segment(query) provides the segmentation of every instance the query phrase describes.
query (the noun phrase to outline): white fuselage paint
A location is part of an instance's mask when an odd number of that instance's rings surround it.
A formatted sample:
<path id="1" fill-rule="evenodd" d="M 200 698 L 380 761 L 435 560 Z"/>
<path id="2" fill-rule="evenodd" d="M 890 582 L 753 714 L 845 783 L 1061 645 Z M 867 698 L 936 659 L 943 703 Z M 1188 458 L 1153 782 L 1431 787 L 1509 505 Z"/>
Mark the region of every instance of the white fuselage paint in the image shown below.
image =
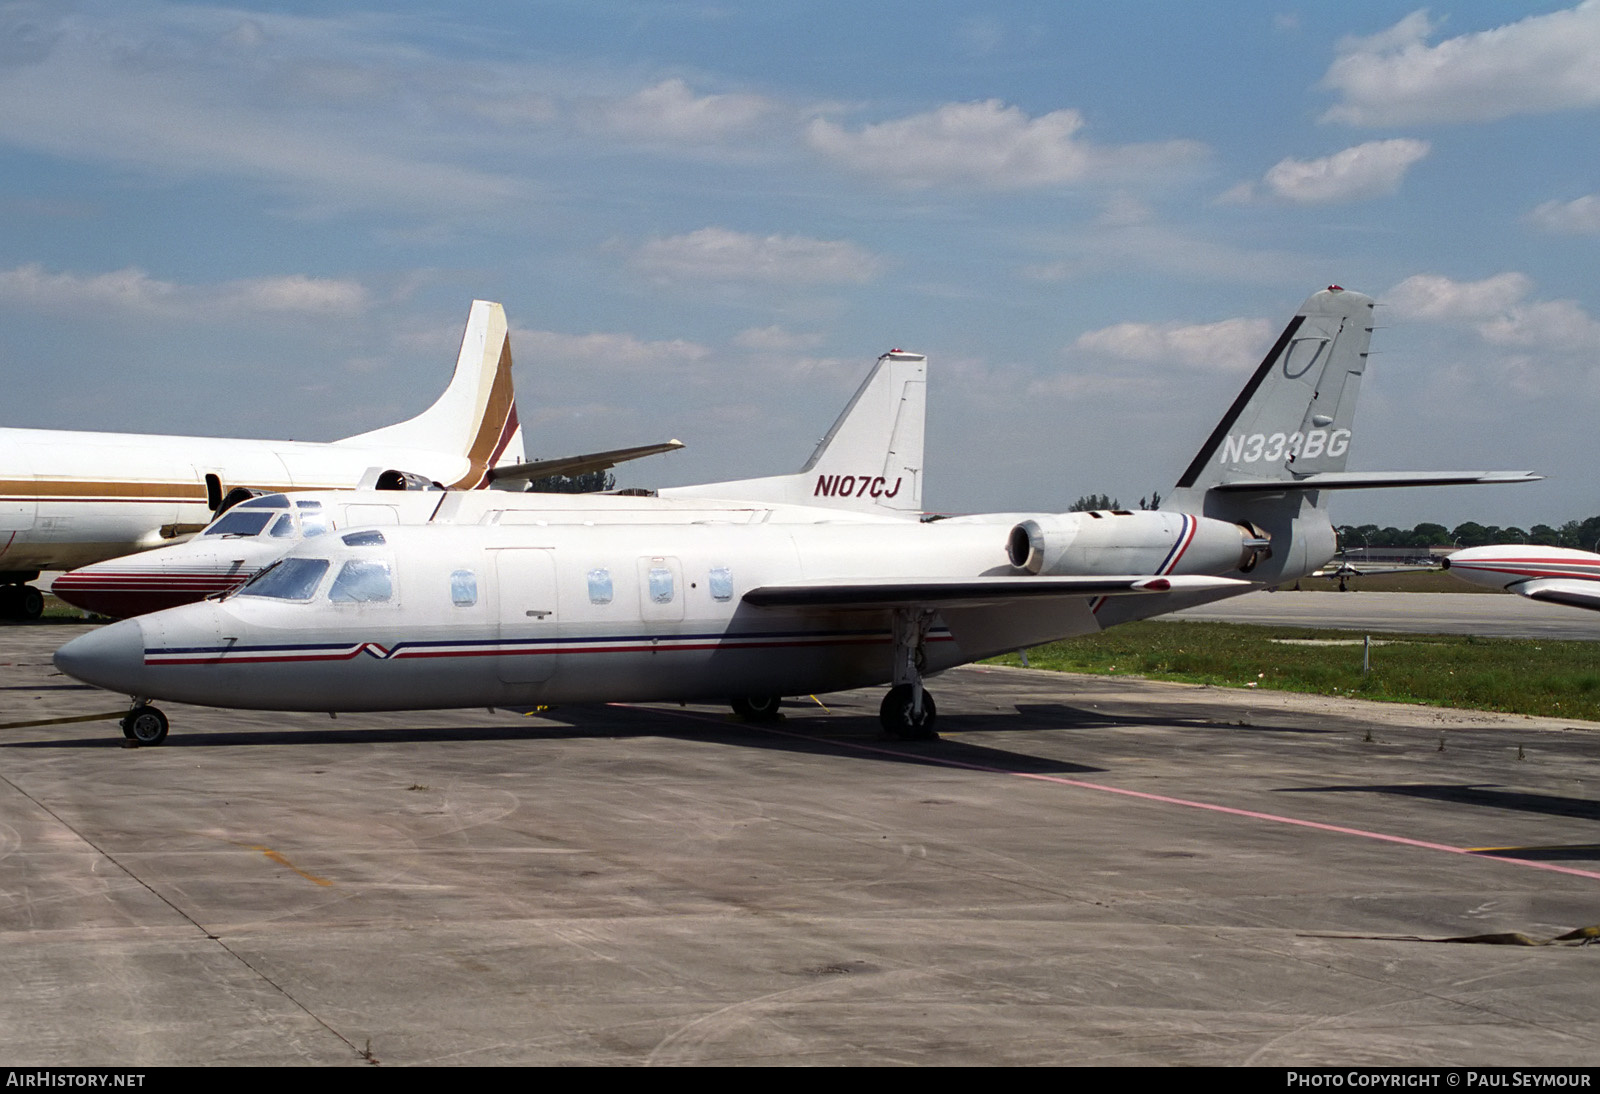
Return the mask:
<path id="1" fill-rule="evenodd" d="M 613 701 L 724 699 L 732 695 L 818 693 L 888 681 L 892 672 L 891 609 L 758 608 L 741 601 L 750 590 L 810 582 L 886 583 L 910 575 L 923 579 L 1025 576 L 1006 559 L 1008 524 L 887 522 L 868 524 L 585 526 L 429 526 L 384 528 L 382 544 L 346 545 L 361 532 L 304 543 L 279 566 L 321 557 L 330 563 L 302 601 L 241 594 L 127 620 L 80 639 L 58 654 L 58 666 L 91 683 L 138 696 L 241 708 L 349 711 Z M 926 637 L 926 673 L 1006 650 L 1099 630 L 1090 597 L 1063 595 L 1018 602 L 1006 599 L 943 609 Z M 330 596 L 347 562 L 385 563 L 393 575 L 391 595 L 379 602 L 335 603 Z M 1189 605 L 1196 597 L 1179 591 L 1131 596 L 1151 615 Z"/>

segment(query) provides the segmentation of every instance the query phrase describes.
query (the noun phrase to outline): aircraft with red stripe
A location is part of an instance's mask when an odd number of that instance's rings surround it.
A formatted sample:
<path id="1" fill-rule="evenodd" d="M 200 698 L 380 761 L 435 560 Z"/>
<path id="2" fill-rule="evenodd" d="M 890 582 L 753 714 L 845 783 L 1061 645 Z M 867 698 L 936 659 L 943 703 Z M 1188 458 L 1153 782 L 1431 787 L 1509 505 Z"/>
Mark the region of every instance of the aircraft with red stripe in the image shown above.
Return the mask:
<path id="1" fill-rule="evenodd" d="M 1600 611 L 1600 555 L 1576 549 L 1522 544 L 1481 546 L 1454 552 L 1444 560 L 1443 566 L 1455 576 L 1473 583 L 1507 590 L 1533 600 Z"/>

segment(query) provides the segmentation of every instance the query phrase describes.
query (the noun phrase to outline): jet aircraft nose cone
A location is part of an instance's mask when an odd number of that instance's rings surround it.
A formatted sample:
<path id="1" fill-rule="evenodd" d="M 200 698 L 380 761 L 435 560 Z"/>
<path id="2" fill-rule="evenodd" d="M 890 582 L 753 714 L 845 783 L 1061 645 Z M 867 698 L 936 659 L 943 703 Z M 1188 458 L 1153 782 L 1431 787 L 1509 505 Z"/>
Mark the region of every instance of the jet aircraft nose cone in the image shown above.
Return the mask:
<path id="1" fill-rule="evenodd" d="M 146 671 L 144 664 L 145 645 L 142 629 L 137 620 L 126 620 L 105 626 L 70 641 L 55 653 L 53 660 L 59 670 L 76 679 L 105 689 L 142 695 L 141 687 Z"/>

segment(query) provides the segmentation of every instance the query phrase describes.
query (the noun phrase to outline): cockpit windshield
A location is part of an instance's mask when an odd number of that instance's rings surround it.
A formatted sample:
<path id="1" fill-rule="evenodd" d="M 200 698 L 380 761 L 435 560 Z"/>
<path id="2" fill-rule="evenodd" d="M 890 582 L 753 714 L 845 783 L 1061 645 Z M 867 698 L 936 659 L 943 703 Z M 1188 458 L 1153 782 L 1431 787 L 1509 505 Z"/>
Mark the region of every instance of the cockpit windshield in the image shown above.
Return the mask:
<path id="1" fill-rule="evenodd" d="M 257 535 L 264 529 L 275 514 L 270 511 L 256 510 L 246 511 L 236 507 L 211 524 L 203 534 L 209 536 L 249 537 Z"/>
<path id="2" fill-rule="evenodd" d="M 329 568 L 330 562 L 326 559 L 290 557 L 262 571 L 240 589 L 237 595 L 300 601 L 309 600 Z"/>

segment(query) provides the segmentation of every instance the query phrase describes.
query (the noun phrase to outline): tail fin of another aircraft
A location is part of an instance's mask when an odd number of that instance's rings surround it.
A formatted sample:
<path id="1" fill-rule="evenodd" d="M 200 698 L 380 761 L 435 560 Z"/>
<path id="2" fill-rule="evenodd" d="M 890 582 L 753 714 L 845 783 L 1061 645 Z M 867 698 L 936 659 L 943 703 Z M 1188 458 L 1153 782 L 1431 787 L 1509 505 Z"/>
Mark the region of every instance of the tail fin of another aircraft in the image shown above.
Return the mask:
<path id="1" fill-rule="evenodd" d="M 512 362 L 507 321 L 501 304 L 478 300 L 471 306 L 456 368 L 449 386 L 434 404 L 415 418 L 336 442 L 353 446 L 419 449 L 461 454 L 470 460 L 470 470 L 448 486 L 465 489 L 486 485 L 490 469 L 498 465 L 522 463 L 524 456 L 512 382 Z"/>
<path id="2" fill-rule="evenodd" d="M 883 355 L 801 470 L 796 474 L 659 489 L 660 497 L 702 497 L 815 505 L 861 511 L 918 514 L 922 511 L 922 482 L 926 393 L 926 357 L 896 350 Z"/>

